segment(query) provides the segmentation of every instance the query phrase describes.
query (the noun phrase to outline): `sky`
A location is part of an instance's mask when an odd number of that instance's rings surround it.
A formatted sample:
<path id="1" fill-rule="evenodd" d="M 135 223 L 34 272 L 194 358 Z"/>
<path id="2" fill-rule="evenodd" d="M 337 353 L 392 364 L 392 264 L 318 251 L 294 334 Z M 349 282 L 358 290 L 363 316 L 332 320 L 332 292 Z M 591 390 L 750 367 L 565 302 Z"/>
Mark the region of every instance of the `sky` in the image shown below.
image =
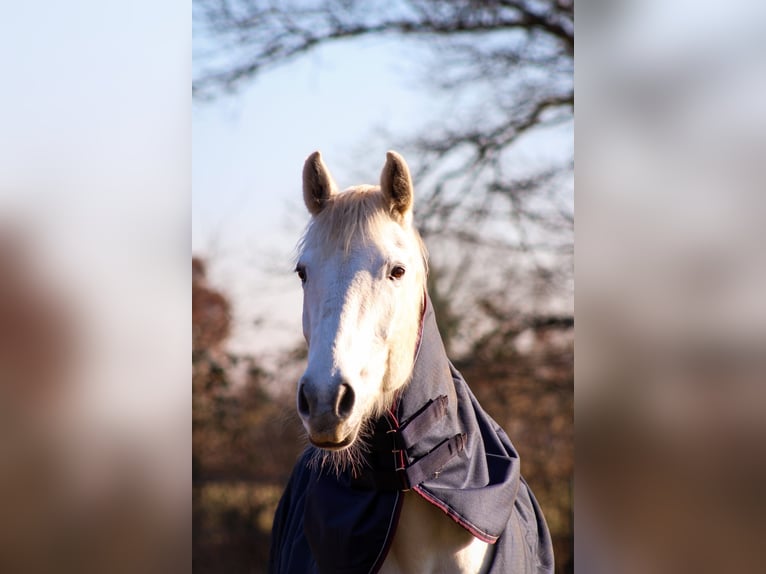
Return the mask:
<path id="1" fill-rule="evenodd" d="M 320 150 L 340 189 L 362 183 L 376 183 L 385 159 L 385 152 L 413 134 L 417 126 L 432 115 L 432 94 L 425 90 L 419 72 L 427 55 L 414 44 L 375 39 L 326 47 L 295 61 L 267 71 L 233 96 L 223 95 L 213 101 L 193 104 L 192 251 L 208 260 L 210 282 L 229 296 L 234 304 L 235 330 L 231 343 L 233 350 L 263 355 L 300 342 L 301 295 L 299 283 L 292 273 L 293 249 L 308 218 L 302 199 L 301 174 L 304 159 L 315 150 Z"/>

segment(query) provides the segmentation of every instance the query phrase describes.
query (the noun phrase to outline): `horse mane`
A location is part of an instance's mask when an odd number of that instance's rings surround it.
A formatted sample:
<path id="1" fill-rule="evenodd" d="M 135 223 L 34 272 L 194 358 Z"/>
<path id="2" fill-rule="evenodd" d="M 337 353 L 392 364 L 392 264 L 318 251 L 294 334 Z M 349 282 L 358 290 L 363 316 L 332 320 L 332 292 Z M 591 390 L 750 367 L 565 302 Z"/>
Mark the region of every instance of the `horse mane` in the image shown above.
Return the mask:
<path id="1" fill-rule="evenodd" d="M 321 211 L 312 218 L 297 247 L 299 257 L 308 245 L 319 246 L 324 253 L 335 252 L 342 249 L 344 254 L 348 254 L 354 242 L 366 243 L 373 238 L 382 236 L 383 223 L 389 222 L 394 218 L 379 186 L 362 185 L 353 187 L 331 196 Z M 413 227 L 412 231 L 417 241 L 424 267 L 427 271 L 428 252 L 420 235 Z"/>

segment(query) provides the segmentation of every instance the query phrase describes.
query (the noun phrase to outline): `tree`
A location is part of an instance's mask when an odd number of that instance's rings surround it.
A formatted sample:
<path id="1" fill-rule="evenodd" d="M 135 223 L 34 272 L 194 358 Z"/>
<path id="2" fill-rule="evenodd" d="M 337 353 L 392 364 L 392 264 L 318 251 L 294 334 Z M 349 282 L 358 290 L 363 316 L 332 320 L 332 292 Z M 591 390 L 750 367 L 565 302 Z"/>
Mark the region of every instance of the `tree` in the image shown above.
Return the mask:
<path id="1" fill-rule="evenodd" d="M 574 103 L 573 68 L 574 42 L 573 0 L 297 0 L 275 1 L 249 0 L 194 0 L 194 22 L 199 40 L 195 55 L 194 97 L 210 99 L 235 90 L 266 70 L 299 57 L 322 45 L 374 36 L 394 37 L 424 42 L 435 51 L 434 67 L 429 82 L 438 94 L 448 94 L 458 111 L 411 140 L 414 174 L 420 194 L 418 224 L 433 250 L 438 245 L 433 261 L 442 269 L 442 291 L 460 316 L 467 314 L 458 302 L 460 296 L 476 310 L 476 301 L 492 301 L 492 308 L 519 309 L 530 315 L 545 314 L 550 301 L 569 300 L 572 286 L 573 205 L 572 196 L 573 151 L 571 143 Z M 534 163 L 522 160 L 532 150 L 543 159 Z M 493 281 L 487 281 L 487 265 L 492 271 Z M 478 319 L 472 329 L 481 332 Z M 517 297 L 510 296 L 509 283 Z"/>
<path id="2" fill-rule="evenodd" d="M 207 281 L 204 260 L 194 257 L 192 263 L 192 495 L 193 513 L 192 517 L 193 563 L 195 572 L 243 571 L 263 572 L 268 559 L 270 529 L 275 509 L 296 457 L 303 447 L 300 432 L 300 424 L 291 399 L 287 404 L 266 392 L 265 383 L 272 375 L 262 368 L 255 357 L 227 352 L 226 344 L 230 329 L 230 304 L 225 295 Z"/>

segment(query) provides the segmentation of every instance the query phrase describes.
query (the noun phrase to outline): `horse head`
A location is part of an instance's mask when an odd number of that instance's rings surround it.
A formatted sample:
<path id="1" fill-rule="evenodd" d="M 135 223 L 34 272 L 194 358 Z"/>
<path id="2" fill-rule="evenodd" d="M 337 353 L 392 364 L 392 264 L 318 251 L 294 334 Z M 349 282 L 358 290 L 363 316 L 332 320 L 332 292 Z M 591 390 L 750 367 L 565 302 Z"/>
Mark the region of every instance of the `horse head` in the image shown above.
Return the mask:
<path id="1" fill-rule="evenodd" d="M 390 407 L 396 394 L 408 381 L 412 371 L 424 296 L 426 272 L 426 253 L 423 243 L 412 222 L 413 188 L 409 170 L 403 158 L 395 152 L 389 152 L 378 186 L 358 186 L 339 192 L 319 153 L 315 152 L 306 159 L 303 172 L 303 199 L 312 216 L 300 244 L 296 270 L 303 285 L 303 333 L 308 345 L 308 363 L 297 389 L 297 408 L 311 444 L 327 451 L 343 452 L 356 443 L 366 424 Z"/>

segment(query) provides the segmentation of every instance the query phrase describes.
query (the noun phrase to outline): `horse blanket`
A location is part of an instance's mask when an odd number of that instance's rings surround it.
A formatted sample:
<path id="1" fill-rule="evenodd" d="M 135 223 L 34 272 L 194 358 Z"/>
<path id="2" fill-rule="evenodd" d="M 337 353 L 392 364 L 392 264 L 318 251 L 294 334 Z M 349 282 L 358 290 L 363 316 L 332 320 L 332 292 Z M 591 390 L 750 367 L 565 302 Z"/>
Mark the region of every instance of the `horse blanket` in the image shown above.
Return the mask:
<path id="1" fill-rule="evenodd" d="M 427 297 L 412 378 L 388 413 L 375 422 L 364 471 L 354 474 L 349 469 L 341 473 L 309 464 L 313 452 L 309 449 L 299 458 L 277 509 L 273 525 L 269 571 L 274 574 L 371 574 L 381 569 L 395 533 L 405 490 L 412 489 L 478 538 L 496 546 L 489 573 L 553 573 L 553 555 L 550 535 L 539 505 L 520 473 L 520 458 L 505 432 L 481 407 L 461 375 L 448 360 L 436 323 L 431 303 Z"/>

